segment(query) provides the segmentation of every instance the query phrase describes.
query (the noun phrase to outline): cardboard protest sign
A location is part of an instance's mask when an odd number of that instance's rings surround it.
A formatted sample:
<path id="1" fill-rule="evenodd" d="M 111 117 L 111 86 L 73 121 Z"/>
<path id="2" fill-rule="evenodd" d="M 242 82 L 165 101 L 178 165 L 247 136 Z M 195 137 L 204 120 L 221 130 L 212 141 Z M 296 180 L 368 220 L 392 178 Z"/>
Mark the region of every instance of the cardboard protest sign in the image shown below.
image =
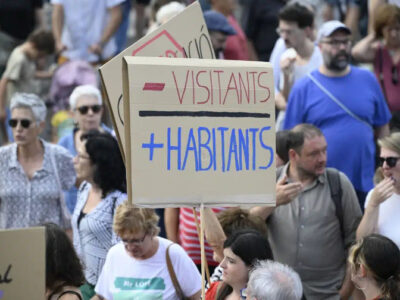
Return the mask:
<path id="1" fill-rule="evenodd" d="M 100 73 L 102 81 L 106 91 L 107 101 L 111 111 L 114 126 L 123 156 L 126 151 L 124 133 L 124 119 L 122 89 L 122 75 L 121 73 L 123 56 L 174 57 L 182 58 L 186 57 L 193 58 L 215 58 L 211 42 L 199 3 L 195 2 L 178 15 L 170 20 L 153 32 L 147 35 L 122 52 L 100 68 Z"/>
<path id="2" fill-rule="evenodd" d="M 135 204 L 157 207 L 176 206 L 192 206 L 202 203 L 209 206 L 214 205 L 263 204 L 274 205 L 275 183 L 275 169 L 274 158 L 275 144 L 273 80 L 270 63 L 215 60 L 124 57 L 123 73 L 126 149 L 131 149 L 126 154 L 126 160 L 129 192 Z"/>
<path id="3" fill-rule="evenodd" d="M 45 232 L 43 227 L 32 228 L 11 230 L 0 230 L 0 300 L 23 299 L 41 300 L 45 299 Z"/>

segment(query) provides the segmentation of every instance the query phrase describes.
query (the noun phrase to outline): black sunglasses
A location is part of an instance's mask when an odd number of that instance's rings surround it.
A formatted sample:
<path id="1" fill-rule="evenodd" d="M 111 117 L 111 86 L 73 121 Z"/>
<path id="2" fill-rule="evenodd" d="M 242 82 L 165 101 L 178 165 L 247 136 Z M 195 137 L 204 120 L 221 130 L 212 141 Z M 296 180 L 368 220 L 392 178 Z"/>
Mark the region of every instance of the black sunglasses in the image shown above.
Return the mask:
<path id="1" fill-rule="evenodd" d="M 17 126 L 20 121 L 21 126 L 26 129 L 27 128 L 29 128 L 32 121 L 28 119 L 10 119 L 8 122 L 9 126 L 13 128 L 17 127 Z"/>
<path id="2" fill-rule="evenodd" d="M 378 163 L 379 161 L 379 166 L 382 167 L 384 162 L 386 161 L 387 166 L 389 166 L 391 168 L 396 166 L 398 159 L 400 159 L 400 157 L 389 157 L 383 158 L 385 157 L 379 157 Z"/>
<path id="3" fill-rule="evenodd" d="M 89 110 L 90 108 L 94 114 L 95 113 L 101 112 L 100 111 L 102 107 L 101 105 L 89 105 L 91 106 L 83 105 L 85 106 L 81 106 L 76 109 L 83 115 L 87 114 Z"/>

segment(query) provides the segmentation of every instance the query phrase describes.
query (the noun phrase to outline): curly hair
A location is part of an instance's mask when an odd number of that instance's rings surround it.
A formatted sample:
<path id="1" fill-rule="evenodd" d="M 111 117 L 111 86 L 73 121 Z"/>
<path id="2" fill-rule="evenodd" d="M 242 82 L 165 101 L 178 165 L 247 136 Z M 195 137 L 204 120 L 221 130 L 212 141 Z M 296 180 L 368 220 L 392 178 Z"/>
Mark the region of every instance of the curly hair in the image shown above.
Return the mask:
<path id="1" fill-rule="evenodd" d="M 46 288 L 50 290 L 54 293 L 58 292 L 66 285 L 78 287 L 82 285 L 85 280 L 80 261 L 70 240 L 64 231 L 57 225 L 53 223 L 46 223 L 42 225 L 45 227 L 46 253 Z"/>
<path id="2" fill-rule="evenodd" d="M 82 135 L 81 140 L 86 141 L 85 146 L 91 162 L 94 167 L 94 172 L 93 179 L 94 183 L 100 187 L 104 198 L 110 191 L 119 190 L 122 192 L 126 192 L 126 176 L 125 167 L 118 144 L 114 137 L 107 133 L 101 133 L 95 129 L 87 133 Z"/>

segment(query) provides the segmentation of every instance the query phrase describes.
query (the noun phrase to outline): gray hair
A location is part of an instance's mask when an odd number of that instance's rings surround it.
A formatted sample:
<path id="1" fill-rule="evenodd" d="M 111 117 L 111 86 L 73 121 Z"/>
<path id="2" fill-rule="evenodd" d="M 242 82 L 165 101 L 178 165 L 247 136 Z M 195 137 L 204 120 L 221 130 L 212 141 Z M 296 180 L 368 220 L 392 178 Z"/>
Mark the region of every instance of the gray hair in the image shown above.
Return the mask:
<path id="1" fill-rule="evenodd" d="M 45 121 L 46 117 L 47 109 L 45 104 L 44 101 L 34 94 L 24 93 L 16 93 L 12 96 L 11 100 L 10 109 L 11 111 L 16 108 L 27 108 L 31 110 L 36 122 L 41 122 Z"/>
<path id="2" fill-rule="evenodd" d="M 69 98 L 70 109 L 73 110 L 76 108 L 76 104 L 79 98 L 83 96 L 90 96 L 94 97 L 98 100 L 98 104 L 102 106 L 102 99 L 101 94 L 99 89 L 92 85 L 82 85 L 77 87 L 76 87 L 71 94 Z"/>
<path id="3" fill-rule="evenodd" d="M 259 300 L 265 300 L 269 299 L 280 300 L 301 300 L 303 291 L 301 281 L 299 276 L 293 269 L 286 265 L 273 261 L 266 260 L 262 261 L 258 261 L 250 273 L 247 289 L 249 297 Z"/>

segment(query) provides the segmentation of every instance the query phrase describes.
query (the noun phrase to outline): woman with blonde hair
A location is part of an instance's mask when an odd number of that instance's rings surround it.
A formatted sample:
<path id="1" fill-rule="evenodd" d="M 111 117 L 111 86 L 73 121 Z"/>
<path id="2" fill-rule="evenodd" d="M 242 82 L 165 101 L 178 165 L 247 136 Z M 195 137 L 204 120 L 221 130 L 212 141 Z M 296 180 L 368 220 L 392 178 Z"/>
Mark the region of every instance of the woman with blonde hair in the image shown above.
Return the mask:
<path id="1" fill-rule="evenodd" d="M 121 238 L 122 242 L 112 247 L 109 251 L 103 268 L 95 289 L 98 298 L 103 299 L 177 299 L 189 299 L 196 300 L 200 299 L 201 277 L 194 263 L 180 246 L 166 239 L 157 236 L 159 232 L 158 222 L 159 218 L 153 209 L 135 207 L 128 202 L 124 202 L 116 210 L 113 227 L 116 234 Z"/>
<path id="2" fill-rule="evenodd" d="M 372 234 L 361 239 L 350 249 L 349 260 L 351 271 L 351 278 L 356 287 L 362 291 L 366 300 L 395 300 L 400 299 L 400 288 L 399 284 L 400 274 L 400 253 L 399 249 L 393 241 L 381 235 L 376 234 Z"/>
<path id="3" fill-rule="evenodd" d="M 377 172 L 383 179 L 368 193 L 365 204 L 365 210 L 364 215 L 357 230 L 357 237 L 359 238 L 372 233 L 379 233 L 393 240 L 399 247 L 400 243 L 400 180 L 400 133 L 392 133 L 392 134 L 377 141 L 381 149 L 380 152 L 379 163 L 380 167 Z"/>

